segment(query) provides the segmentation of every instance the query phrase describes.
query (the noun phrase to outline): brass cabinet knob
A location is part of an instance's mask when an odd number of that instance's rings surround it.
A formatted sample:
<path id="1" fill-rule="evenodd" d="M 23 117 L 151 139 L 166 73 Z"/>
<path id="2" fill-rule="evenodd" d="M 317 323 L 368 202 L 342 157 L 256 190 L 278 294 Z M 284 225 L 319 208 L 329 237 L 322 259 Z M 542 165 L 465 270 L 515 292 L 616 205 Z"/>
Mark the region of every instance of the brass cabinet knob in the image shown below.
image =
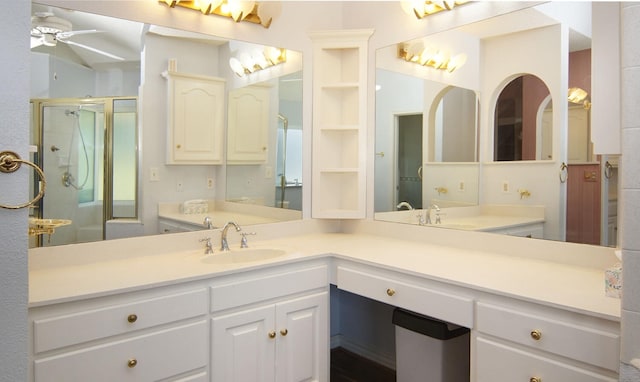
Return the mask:
<path id="1" fill-rule="evenodd" d="M 128 360 L 127 365 L 129 368 L 133 368 L 137 366 L 138 361 L 134 358 Z"/>
<path id="2" fill-rule="evenodd" d="M 388 296 L 392 296 L 395 295 L 396 291 L 394 289 L 390 288 L 389 287 L 386 291 L 386 292 Z"/>
<path id="3" fill-rule="evenodd" d="M 181 144 L 177 144 L 176 147 L 177 149 L 181 149 Z"/>
<path id="4" fill-rule="evenodd" d="M 268 334 L 269 338 L 273 339 L 274 338 L 276 337 L 276 332 L 274 331 L 270 331 Z"/>
<path id="5" fill-rule="evenodd" d="M 128 314 L 127 320 L 129 323 L 133 323 L 137 321 L 138 317 L 136 314 L 130 314 L 129 316 Z"/>
<path id="6" fill-rule="evenodd" d="M 282 336 L 286 336 L 288 334 L 288 330 L 286 328 L 281 330 L 280 329 L 280 333 Z"/>
<path id="7" fill-rule="evenodd" d="M 531 338 L 537 341 L 541 339 L 542 335 L 541 331 L 536 329 L 537 330 L 532 330 L 530 333 Z"/>
<path id="8" fill-rule="evenodd" d="M 529 381 L 530 382 L 542 382 L 542 379 L 537 377 L 531 377 Z"/>

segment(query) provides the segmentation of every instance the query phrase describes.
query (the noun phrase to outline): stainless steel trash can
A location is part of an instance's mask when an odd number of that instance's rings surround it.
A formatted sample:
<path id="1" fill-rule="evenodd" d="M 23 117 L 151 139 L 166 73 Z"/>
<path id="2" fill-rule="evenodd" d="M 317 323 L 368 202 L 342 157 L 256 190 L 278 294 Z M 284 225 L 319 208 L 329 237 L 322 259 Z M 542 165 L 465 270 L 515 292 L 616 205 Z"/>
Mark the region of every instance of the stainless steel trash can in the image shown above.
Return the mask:
<path id="1" fill-rule="evenodd" d="M 470 333 L 469 329 L 402 309 L 396 308 L 393 313 L 392 320 L 395 327 L 396 351 L 396 370 L 397 382 L 469 382 L 470 378 L 469 371 Z"/>

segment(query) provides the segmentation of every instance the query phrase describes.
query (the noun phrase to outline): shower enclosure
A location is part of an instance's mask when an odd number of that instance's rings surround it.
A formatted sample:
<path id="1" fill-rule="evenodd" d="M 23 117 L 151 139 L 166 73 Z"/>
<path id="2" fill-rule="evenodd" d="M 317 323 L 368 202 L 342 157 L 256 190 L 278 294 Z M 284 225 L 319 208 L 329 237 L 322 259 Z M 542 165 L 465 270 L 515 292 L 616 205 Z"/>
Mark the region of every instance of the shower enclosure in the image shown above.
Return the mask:
<path id="1" fill-rule="evenodd" d="M 137 99 L 130 97 L 69 99 L 50 99 L 32 100 L 32 133 L 33 161 L 43 169 L 47 180 L 47 190 L 45 195 L 29 214 L 32 218 L 64 220 L 71 223 L 57 228 L 53 234 L 37 235 L 30 240 L 30 246 L 47 246 L 104 240 L 106 236 L 107 221 L 137 218 L 138 170 Z"/>

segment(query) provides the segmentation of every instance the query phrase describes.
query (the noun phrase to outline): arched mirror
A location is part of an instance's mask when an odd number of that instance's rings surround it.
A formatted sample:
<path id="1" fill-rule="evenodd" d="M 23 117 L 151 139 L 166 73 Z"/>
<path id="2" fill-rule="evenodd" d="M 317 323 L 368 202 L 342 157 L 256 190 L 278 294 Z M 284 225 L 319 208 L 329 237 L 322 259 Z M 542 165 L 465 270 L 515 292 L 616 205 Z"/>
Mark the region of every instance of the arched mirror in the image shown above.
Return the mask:
<path id="1" fill-rule="evenodd" d="M 494 134 L 494 161 L 543 160 L 552 160 L 552 104 L 549 89 L 541 79 L 534 75 L 526 74 L 517 77 L 508 83 L 501 92 L 496 102 Z"/>

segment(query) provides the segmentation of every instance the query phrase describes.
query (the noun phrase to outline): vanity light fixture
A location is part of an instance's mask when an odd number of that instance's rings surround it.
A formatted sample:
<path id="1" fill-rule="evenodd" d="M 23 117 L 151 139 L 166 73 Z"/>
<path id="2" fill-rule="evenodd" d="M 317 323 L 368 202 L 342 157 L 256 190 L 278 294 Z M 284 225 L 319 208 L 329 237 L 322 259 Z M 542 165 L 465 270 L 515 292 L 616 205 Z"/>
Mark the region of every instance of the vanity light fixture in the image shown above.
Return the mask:
<path id="1" fill-rule="evenodd" d="M 229 65 L 233 72 L 240 77 L 253 73 L 257 71 L 269 68 L 286 62 L 286 49 L 282 48 L 266 47 L 262 50 L 256 49 L 250 52 L 248 51 L 240 51 L 233 57 L 229 58 Z"/>
<path id="2" fill-rule="evenodd" d="M 588 94 L 585 90 L 578 87 L 573 87 L 568 89 L 568 101 L 575 104 L 582 104 L 584 109 L 590 109 L 592 103 L 588 99 Z"/>
<path id="3" fill-rule="evenodd" d="M 425 48 L 423 44 L 420 42 L 411 44 L 403 43 L 398 44 L 398 58 L 424 66 L 426 66 L 441 70 L 445 70 L 450 73 L 463 66 L 467 58 L 466 54 L 462 53 L 454 56 L 452 56 L 440 50 L 431 48 Z"/>
<path id="4" fill-rule="evenodd" d="M 232 18 L 235 22 L 246 21 L 259 24 L 268 29 L 273 19 L 279 15 L 281 8 L 281 4 L 276 1 L 268 1 L 261 3 L 256 1 L 234 0 L 157 0 L 173 8 L 177 6 L 199 11 L 205 15 L 213 14 L 220 16 Z"/>
<path id="5" fill-rule="evenodd" d="M 455 7 L 469 2 L 466 0 L 458 0 L 460 1 L 450 0 L 433 1 L 425 0 L 403 0 L 401 3 L 402 8 L 406 13 L 415 15 L 419 20 L 427 16 L 439 12 L 447 10 L 451 10 Z"/>

